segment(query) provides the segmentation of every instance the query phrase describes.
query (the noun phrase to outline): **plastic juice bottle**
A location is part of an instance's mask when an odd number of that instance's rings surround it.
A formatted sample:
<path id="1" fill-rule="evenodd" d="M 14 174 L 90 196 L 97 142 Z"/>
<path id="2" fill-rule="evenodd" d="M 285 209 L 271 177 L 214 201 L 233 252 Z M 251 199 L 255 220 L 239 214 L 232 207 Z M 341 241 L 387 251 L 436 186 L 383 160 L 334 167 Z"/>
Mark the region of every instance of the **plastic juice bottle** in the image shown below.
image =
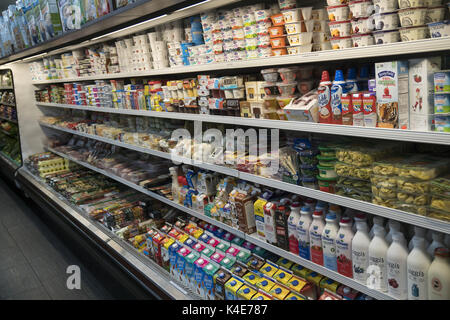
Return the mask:
<path id="1" fill-rule="evenodd" d="M 275 230 L 275 210 L 277 206 L 277 203 L 273 202 L 267 202 L 264 206 L 264 227 L 265 237 L 267 242 L 273 245 L 276 245 L 277 243 L 276 235 Z"/>
<path id="2" fill-rule="evenodd" d="M 330 270 L 337 271 L 336 246 L 336 239 L 339 228 L 338 225 L 336 214 L 332 213 L 328 213 L 325 218 L 326 223 L 323 229 L 322 236 L 322 244 L 323 252 L 324 266 Z"/>
<path id="3" fill-rule="evenodd" d="M 322 212 L 315 211 L 313 215 L 311 225 L 309 230 L 310 236 L 310 245 L 311 261 L 319 265 L 323 265 L 323 258 L 322 239 L 322 235 L 323 229 L 325 225 Z"/>
<path id="4" fill-rule="evenodd" d="M 367 223 L 367 215 L 363 213 L 359 212 L 357 212 L 354 217 L 354 224 L 352 226 L 352 230 L 355 234 L 357 230 L 356 228 L 356 224 L 360 222 L 366 224 L 367 228 L 368 229 L 369 229 Z"/>
<path id="5" fill-rule="evenodd" d="M 436 248 L 440 248 L 440 247 L 444 248 L 446 247 L 444 244 L 444 238 L 443 234 L 435 231 L 433 231 L 432 234 L 432 241 L 430 245 L 428 246 L 427 251 L 427 252 L 431 258 L 434 258 L 434 253 Z"/>
<path id="6" fill-rule="evenodd" d="M 297 229 L 299 248 L 299 256 L 305 259 L 309 260 L 311 259 L 310 248 L 310 233 L 309 231 L 312 220 L 311 213 L 311 208 L 307 206 L 303 206 L 300 212 L 301 216 L 299 220 L 297 225 Z"/>
<path id="7" fill-rule="evenodd" d="M 389 227 L 389 231 L 387 235 L 386 236 L 386 240 L 390 246 L 391 242 L 392 244 L 392 235 L 397 232 L 400 232 L 400 223 L 397 221 L 389 219 L 388 223 Z"/>
<path id="8" fill-rule="evenodd" d="M 356 76 L 356 68 L 349 68 L 347 74 L 347 78 L 346 82 L 345 87 L 347 93 L 355 93 L 360 91 L 359 87 L 358 86 L 358 82 Z"/>
<path id="9" fill-rule="evenodd" d="M 346 81 L 344 80 L 343 71 L 341 70 L 336 70 L 335 77 L 331 89 L 331 108 L 332 114 L 331 123 L 336 124 L 342 124 L 342 105 L 341 98 L 343 93 L 346 93 Z"/>
<path id="10" fill-rule="evenodd" d="M 407 282 L 408 288 L 408 300 L 428 300 L 428 274 L 429 268 L 431 264 L 431 260 L 426 251 L 425 242 L 424 238 L 417 237 L 412 239 L 414 248 L 413 249 L 408 256 L 407 261 L 407 274 L 408 278 Z"/>
<path id="11" fill-rule="evenodd" d="M 328 211 L 328 213 L 334 213 L 336 216 L 336 222 L 338 223 L 340 221 L 342 213 L 341 209 L 338 205 L 332 204 L 330 204 Z"/>
<path id="12" fill-rule="evenodd" d="M 406 246 L 406 242 L 402 233 L 398 232 L 392 233 L 392 242 L 387 251 L 387 258 L 386 256 L 387 265 L 388 293 L 397 299 L 406 300 L 408 296 L 407 283 L 407 272 L 406 274 L 407 264 L 408 250 Z"/>
<path id="13" fill-rule="evenodd" d="M 330 81 L 330 77 L 328 71 L 323 71 L 321 81 L 318 88 L 318 95 L 319 117 L 319 123 L 331 123 L 332 112 L 331 107 L 331 90 L 332 82 Z"/>
<path id="14" fill-rule="evenodd" d="M 414 246 L 414 239 L 420 238 L 424 239 L 424 244 L 425 248 L 428 248 L 429 244 L 425 238 L 426 236 L 426 230 L 420 227 L 416 226 L 415 225 L 414 230 L 415 232 L 413 237 L 410 241 L 408 245 L 408 247 L 409 251 L 413 250 Z"/>
<path id="15" fill-rule="evenodd" d="M 298 202 L 294 202 L 291 206 L 291 211 L 288 220 L 288 224 L 289 246 L 289 251 L 293 253 L 298 255 L 299 253 L 299 238 L 297 230 L 297 226 L 301 216 L 300 211 L 300 203 Z"/>
<path id="16" fill-rule="evenodd" d="M 312 211 L 319 211 L 323 213 L 324 214 L 326 213 L 327 209 L 327 203 L 326 203 L 322 201 L 318 201 L 315 205 L 316 206 L 312 206 Z"/>
<path id="17" fill-rule="evenodd" d="M 388 248 L 388 244 L 385 238 L 386 233 L 384 229 L 376 225 L 374 232 L 374 236 L 370 243 L 369 248 L 369 266 L 368 271 L 369 275 L 368 284 L 369 287 L 375 289 L 385 292 L 387 291 L 386 268 L 386 256 Z"/>
<path id="18" fill-rule="evenodd" d="M 354 236 L 352 229 L 352 223 L 350 217 L 343 217 L 339 222 L 340 227 L 336 239 L 336 245 L 337 267 L 337 271 L 341 274 L 350 278 L 354 277 L 353 276 L 352 267 L 352 240 Z"/>
<path id="19" fill-rule="evenodd" d="M 353 278 L 360 283 L 366 285 L 368 275 L 367 271 L 369 264 L 369 253 L 370 237 L 368 233 L 367 225 L 362 222 L 357 222 L 357 231 L 355 235 L 352 240 L 352 256 L 353 274 Z"/>
<path id="20" fill-rule="evenodd" d="M 374 216 L 373 219 L 373 225 L 369 233 L 370 238 L 372 239 L 374 235 L 374 231 L 376 227 L 377 226 L 378 226 L 384 229 L 384 218 L 379 216 Z"/>
<path id="21" fill-rule="evenodd" d="M 288 219 L 290 212 L 289 206 L 281 205 L 276 208 L 275 213 L 275 230 L 278 247 L 279 247 L 287 251 L 289 251 L 288 227 Z"/>
<path id="22" fill-rule="evenodd" d="M 449 250 L 446 248 L 437 248 L 434 253 L 434 259 L 429 268 L 428 273 L 428 299 L 433 300 L 450 300 L 450 267 Z"/>

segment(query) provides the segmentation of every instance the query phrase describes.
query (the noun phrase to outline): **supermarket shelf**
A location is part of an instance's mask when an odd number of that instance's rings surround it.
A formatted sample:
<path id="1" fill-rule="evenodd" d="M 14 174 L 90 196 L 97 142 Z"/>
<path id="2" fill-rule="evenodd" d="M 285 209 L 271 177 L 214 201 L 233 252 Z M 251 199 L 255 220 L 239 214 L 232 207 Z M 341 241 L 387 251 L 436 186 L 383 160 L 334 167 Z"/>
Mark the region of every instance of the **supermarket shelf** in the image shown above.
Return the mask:
<path id="1" fill-rule="evenodd" d="M 140 273 L 140 276 L 144 276 L 169 298 L 180 300 L 185 300 L 198 299 L 198 297 L 188 292 L 177 284 L 173 282 L 167 272 L 150 259 L 140 256 L 134 248 L 127 246 L 112 235 L 110 231 L 91 221 L 59 195 L 52 190 L 43 182 L 24 167 L 19 170 L 22 177 L 24 177 L 31 186 L 43 193 L 45 197 L 55 203 L 68 215 L 85 229 L 95 236 L 111 251 L 125 260 L 126 263 L 130 265 Z"/>
<path id="2" fill-rule="evenodd" d="M 357 210 L 415 225 L 445 233 L 450 235 L 450 222 L 440 220 L 419 215 L 378 205 L 363 201 L 337 195 L 276 180 L 243 172 L 230 168 L 218 165 L 214 165 L 183 158 L 183 163 L 232 176 L 243 180 L 275 188 L 308 197 L 332 203 Z M 126 148 L 132 150 L 138 151 L 165 158 L 166 159 L 171 159 L 171 155 L 167 153 L 139 147 L 109 139 L 64 128 L 52 125 L 41 123 L 42 126 L 82 136 Z"/>
<path id="3" fill-rule="evenodd" d="M 12 103 L 0 102 L 0 105 L 3 105 L 15 107 L 16 106 L 14 102 L 14 104 Z"/>
<path id="4" fill-rule="evenodd" d="M 68 159 L 92 170 L 100 173 L 152 197 L 193 216 L 197 217 L 225 230 L 249 241 L 263 248 L 317 272 L 377 299 L 393 299 L 388 295 L 375 290 L 370 289 L 351 279 L 341 275 L 322 266 L 318 265 L 291 253 L 272 245 L 266 243 L 254 235 L 248 235 L 241 231 L 227 225 L 189 208 L 185 207 L 157 194 L 140 187 L 135 184 L 82 161 L 79 161 L 70 157 L 51 148 L 46 148 L 50 151 L 60 156 Z"/>
<path id="5" fill-rule="evenodd" d="M 433 38 L 406 42 L 402 42 L 364 47 L 322 51 L 306 53 L 297 55 L 289 55 L 256 59 L 245 60 L 197 65 L 176 67 L 150 70 L 146 72 L 120 73 L 96 75 L 92 76 L 72 78 L 37 81 L 31 82 L 34 84 L 45 84 L 95 80 L 137 77 L 192 73 L 237 69 L 264 67 L 270 67 L 282 65 L 300 64 L 358 59 L 370 57 L 377 57 L 407 55 L 428 52 L 436 52 L 450 50 L 450 42 L 448 38 Z"/>
<path id="6" fill-rule="evenodd" d="M 0 90 L 13 90 L 13 87 L 11 86 L 0 86 Z"/>
<path id="7" fill-rule="evenodd" d="M 0 116 L 0 119 L 3 120 L 9 121 L 9 122 L 17 124 L 19 122 L 16 120 L 8 119 L 8 118 Z"/>
<path id="8" fill-rule="evenodd" d="M 450 133 L 419 131 L 381 128 L 374 128 L 340 125 L 312 123 L 308 122 L 290 121 L 260 119 L 226 116 L 206 115 L 186 113 L 168 112 L 162 112 L 142 110 L 122 109 L 64 104 L 36 102 L 37 106 L 63 108 L 101 112 L 153 117 L 183 120 L 209 122 L 257 127 L 308 132 L 327 134 L 351 136 L 391 140 L 450 145 Z"/>

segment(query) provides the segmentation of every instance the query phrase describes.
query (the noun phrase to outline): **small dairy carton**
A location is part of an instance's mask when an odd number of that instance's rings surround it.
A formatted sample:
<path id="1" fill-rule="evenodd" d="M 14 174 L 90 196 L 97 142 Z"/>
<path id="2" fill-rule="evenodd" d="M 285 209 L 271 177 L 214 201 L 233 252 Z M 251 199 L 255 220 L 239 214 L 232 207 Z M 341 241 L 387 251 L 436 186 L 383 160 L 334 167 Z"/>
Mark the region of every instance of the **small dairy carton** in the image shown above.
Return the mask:
<path id="1" fill-rule="evenodd" d="M 208 260 L 202 257 L 201 257 L 194 262 L 194 292 L 198 295 L 206 298 L 206 290 L 204 286 L 204 278 L 205 274 L 204 269 L 208 264 L 209 262 Z"/>
<path id="2" fill-rule="evenodd" d="M 375 63 L 376 85 L 377 113 L 378 115 L 378 127 L 391 128 L 409 129 L 409 122 L 408 71 L 408 61 L 392 61 L 388 62 Z"/>

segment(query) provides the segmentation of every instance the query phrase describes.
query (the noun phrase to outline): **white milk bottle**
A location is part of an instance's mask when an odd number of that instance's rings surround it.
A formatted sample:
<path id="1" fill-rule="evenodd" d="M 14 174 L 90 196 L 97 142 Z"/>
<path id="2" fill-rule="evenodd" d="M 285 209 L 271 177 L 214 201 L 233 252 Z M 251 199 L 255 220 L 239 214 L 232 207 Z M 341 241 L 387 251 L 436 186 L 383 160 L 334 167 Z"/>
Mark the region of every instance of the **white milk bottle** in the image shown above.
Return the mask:
<path id="1" fill-rule="evenodd" d="M 428 270 L 431 264 L 431 260 L 426 251 L 425 246 L 425 239 L 418 237 L 412 239 L 414 248 L 413 249 L 408 256 L 407 261 L 407 272 L 408 278 L 407 282 L 408 286 L 408 300 L 428 300 L 428 284 L 427 282 Z"/>
<path id="2" fill-rule="evenodd" d="M 312 220 L 311 213 L 311 208 L 307 206 L 303 206 L 300 212 L 301 216 L 299 220 L 297 225 L 297 229 L 299 248 L 299 256 L 305 259 L 309 260 L 311 259 L 310 248 L 310 236 L 309 231 Z"/>
<path id="3" fill-rule="evenodd" d="M 322 233 L 322 242 L 323 252 L 324 266 L 330 270 L 337 271 L 336 246 L 336 238 L 339 227 L 338 226 L 337 218 L 335 213 L 328 213 L 325 218 L 326 223 Z"/>
<path id="4" fill-rule="evenodd" d="M 297 228 L 298 222 L 300 219 L 300 208 L 301 206 L 299 202 L 294 202 L 291 206 L 291 211 L 288 220 L 288 231 L 289 247 L 289 251 L 293 253 L 298 255 L 299 253 L 299 246 Z"/>
<path id="5" fill-rule="evenodd" d="M 450 300 L 450 265 L 449 250 L 446 248 L 437 248 L 435 252 L 435 257 L 429 268 L 428 273 L 428 300 Z"/>
<path id="6" fill-rule="evenodd" d="M 373 225 L 369 233 L 370 238 L 372 239 L 374 235 L 375 226 L 378 226 L 383 228 L 384 230 L 384 218 L 379 216 L 374 216 L 373 219 Z"/>
<path id="7" fill-rule="evenodd" d="M 361 212 L 357 212 L 354 216 L 354 222 L 355 222 L 352 227 L 352 230 L 355 234 L 357 230 L 356 228 L 356 224 L 360 222 L 363 223 L 365 223 L 367 226 L 367 216 L 366 214 Z"/>
<path id="8" fill-rule="evenodd" d="M 407 272 L 406 274 L 407 264 L 408 250 L 406 246 L 406 241 L 402 233 L 396 232 L 392 236 L 393 241 L 389 247 L 387 251 L 387 255 L 386 259 L 387 263 L 387 273 L 388 293 L 395 298 L 402 300 L 406 300 L 408 296 L 407 287 Z"/>
<path id="9" fill-rule="evenodd" d="M 386 236 L 386 240 L 390 246 L 391 242 L 392 244 L 392 237 L 393 233 L 398 232 L 400 232 L 400 223 L 397 221 L 391 219 L 390 218 L 388 222 L 389 230 L 389 231 Z"/>
<path id="10" fill-rule="evenodd" d="M 386 266 L 386 256 L 388 248 L 388 244 L 385 238 L 386 233 L 384 229 L 377 225 L 374 230 L 374 236 L 370 243 L 369 248 L 369 266 L 368 271 L 369 277 L 367 281 L 367 287 L 385 292 L 387 291 Z"/>
<path id="11" fill-rule="evenodd" d="M 311 261 L 319 265 L 323 265 L 323 259 L 322 238 L 322 234 L 325 223 L 323 219 L 323 214 L 319 211 L 315 211 L 313 215 L 313 220 L 309 229 L 310 235 L 310 247 Z"/>
<path id="12" fill-rule="evenodd" d="M 413 245 L 413 240 L 417 238 L 421 238 L 424 239 L 424 245 L 426 249 L 429 245 L 428 241 L 426 239 L 426 230 L 420 227 L 416 226 L 414 228 L 415 232 L 413 237 L 410 241 L 408 245 L 408 247 L 409 251 L 413 250 L 414 244 Z"/>
<path id="13" fill-rule="evenodd" d="M 446 246 L 444 244 L 444 238 L 443 234 L 435 231 L 433 231 L 432 234 L 432 241 L 430 245 L 428 246 L 427 251 L 428 255 L 432 258 L 434 258 L 434 253 L 436 248 L 443 247 L 445 248 Z"/>
<path id="14" fill-rule="evenodd" d="M 337 267 L 337 271 L 341 274 L 349 278 L 353 278 L 352 265 L 352 240 L 354 236 L 352 229 L 352 220 L 348 217 L 343 217 L 339 223 L 340 227 L 336 239 L 336 245 Z"/>
<path id="15" fill-rule="evenodd" d="M 352 256 L 353 274 L 353 278 L 360 283 L 366 285 L 367 277 L 368 277 L 367 270 L 369 263 L 369 253 L 370 237 L 368 233 L 368 229 L 367 225 L 361 222 L 357 222 L 357 231 L 352 241 Z"/>

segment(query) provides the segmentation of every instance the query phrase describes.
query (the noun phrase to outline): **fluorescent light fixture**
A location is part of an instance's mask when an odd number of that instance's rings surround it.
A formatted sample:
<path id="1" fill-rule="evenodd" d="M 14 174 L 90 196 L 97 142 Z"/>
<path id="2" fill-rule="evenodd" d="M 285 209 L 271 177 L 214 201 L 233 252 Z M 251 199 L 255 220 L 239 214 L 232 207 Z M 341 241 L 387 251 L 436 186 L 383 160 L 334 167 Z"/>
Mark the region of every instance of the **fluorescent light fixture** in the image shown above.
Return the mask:
<path id="1" fill-rule="evenodd" d="M 197 6 L 211 1 L 212 0 L 206 0 L 202 1 L 198 3 L 185 7 L 182 8 L 174 11 L 174 12 L 178 12 L 183 11 L 190 8 L 195 7 Z"/>
<path id="2" fill-rule="evenodd" d="M 43 56 L 47 54 L 47 52 L 46 52 L 44 53 L 43 53 L 29 57 L 22 59 L 22 61 L 26 61 L 38 58 L 39 57 Z"/>
<path id="3" fill-rule="evenodd" d="M 168 15 L 166 14 L 159 16 L 142 22 L 131 26 L 126 27 L 122 29 L 118 30 L 112 32 L 95 38 L 91 39 L 91 41 L 97 40 L 111 35 L 114 34 L 121 32 L 125 30 L 134 28 L 140 25 L 142 25 L 150 22 L 156 20 L 160 19 Z"/>

